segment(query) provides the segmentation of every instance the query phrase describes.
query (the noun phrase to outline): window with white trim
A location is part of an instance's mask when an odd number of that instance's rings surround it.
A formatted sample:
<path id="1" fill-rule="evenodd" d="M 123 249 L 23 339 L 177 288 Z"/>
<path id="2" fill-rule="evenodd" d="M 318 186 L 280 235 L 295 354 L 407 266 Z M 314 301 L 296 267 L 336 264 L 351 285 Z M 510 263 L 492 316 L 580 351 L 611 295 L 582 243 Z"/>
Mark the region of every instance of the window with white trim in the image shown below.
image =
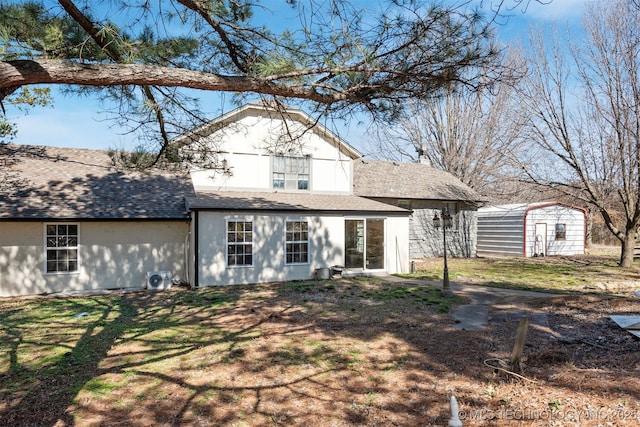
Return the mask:
<path id="1" fill-rule="evenodd" d="M 252 254 L 253 248 L 253 238 L 252 221 L 228 221 L 227 226 L 227 262 L 229 266 L 251 266 L 253 263 L 253 258 Z"/>
<path id="2" fill-rule="evenodd" d="M 299 190 L 309 190 L 310 157 L 301 157 L 273 156 L 273 180 L 272 185 L 274 189 Z"/>
<path id="3" fill-rule="evenodd" d="M 309 262 L 309 255 L 308 250 L 309 246 L 308 239 L 308 221 L 299 221 L 286 221 L 286 232 L 285 255 L 285 264 L 300 264 Z"/>
<path id="4" fill-rule="evenodd" d="M 78 253 L 79 243 L 78 224 L 45 224 L 46 235 L 45 239 L 46 253 L 46 273 L 66 273 L 78 271 L 79 260 Z"/>

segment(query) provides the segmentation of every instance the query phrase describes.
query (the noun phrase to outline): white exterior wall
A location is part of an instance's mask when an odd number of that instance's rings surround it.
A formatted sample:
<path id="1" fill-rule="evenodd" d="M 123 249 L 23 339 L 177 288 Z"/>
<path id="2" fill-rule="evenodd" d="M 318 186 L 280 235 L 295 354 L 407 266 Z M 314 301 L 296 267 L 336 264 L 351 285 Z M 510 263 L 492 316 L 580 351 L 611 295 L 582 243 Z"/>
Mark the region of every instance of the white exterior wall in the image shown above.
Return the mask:
<path id="1" fill-rule="evenodd" d="M 494 256 L 533 256 L 536 252 L 536 224 L 546 224 L 546 244 L 544 250 L 545 255 L 568 255 L 583 254 L 585 249 L 585 216 L 583 210 L 560 204 L 552 204 L 548 205 L 540 204 L 539 206 L 533 205 L 527 205 L 481 208 L 478 212 L 478 222 L 477 255 L 489 257 Z M 566 240 L 555 240 L 555 227 L 557 223 L 566 224 Z"/>
<path id="2" fill-rule="evenodd" d="M 198 226 L 199 234 L 197 255 L 199 268 L 198 277 L 199 286 L 260 283 L 278 281 L 301 280 L 312 278 L 316 269 L 344 264 L 345 217 L 341 214 L 320 216 L 287 214 L 283 213 L 267 215 L 262 214 L 200 211 L 198 215 Z M 385 222 L 385 253 L 386 273 L 408 272 L 408 217 L 388 217 Z M 253 221 L 253 266 L 227 266 L 226 251 L 227 240 L 226 233 L 228 220 Z M 285 265 L 285 224 L 286 220 L 307 220 L 309 225 L 309 264 Z"/>
<path id="3" fill-rule="evenodd" d="M 569 255 L 584 254 L 585 246 L 585 216 L 583 211 L 566 206 L 560 205 L 554 205 L 529 210 L 526 219 L 526 233 L 525 256 L 530 257 L 535 253 L 535 237 L 536 233 L 535 228 L 536 224 L 547 224 L 546 245 L 545 252 L 547 256 L 558 255 Z M 556 224 L 566 224 L 566 240 L 555 240 L 556 232 L 555 228 Z"/>
<path id="4" fill-rule="evenodd" d="M 59 292 L 121 288 L 142 288 L 148 271 L 171 271 L 174 276 L 184 279 L 185 243 L 189 229 L 187 221 L 164 221 L 160 222 L 68 222 L 79 225 L 79 272 L 45 274 L 45 222 L 0 222 L 0 296 L 9 296 Z"/>
<path id="5" fill-rule="evenodd" d="M 320 135 L 312 130 L 307 129 L 298 122 L 288 121 L 285 129 L 282 118 L 249 114 L 243 116 L 223 129 L 203 138 L 199 144 L 203 144 L 218 152 L 217 164 L 221 164 L 225 159 L 230 171 L 226 174 L 219 170 L 191 170 L 191 176 L 196 190 L 232 191 L 272 191 L 272 172 L 271 155 L 277 152 L 290 153 L 285 155 L 310 157 L 310 191 L 320 193 L 339 193 L 350 194 L 352 190 L 352 159 L 341 151 L 340 147 L 329 142 Z M 279 142 L 275 137 L 287 132 L 300 136 L 299 140 L 287 143 Z"/>
<path id="6" fill-rule="evenodd" d="M 385 227 L 386 240 L 385 244 L 386 272 L 390 274 L 409 273 L 410 269 L 409 244 L 409 217 L 387 217 Z"/>

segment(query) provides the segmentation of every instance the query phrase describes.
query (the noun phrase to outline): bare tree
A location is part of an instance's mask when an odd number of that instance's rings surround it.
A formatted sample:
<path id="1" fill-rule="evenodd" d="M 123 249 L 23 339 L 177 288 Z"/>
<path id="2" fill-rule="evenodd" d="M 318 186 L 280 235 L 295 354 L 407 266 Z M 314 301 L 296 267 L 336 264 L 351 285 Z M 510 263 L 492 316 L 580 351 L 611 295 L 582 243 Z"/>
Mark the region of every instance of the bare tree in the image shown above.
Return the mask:
<path id="1" fill-rule="evenodd" d="M 543 148 L 548 157 L 532 165 L 523 165 L 523 169 L 536 182 L 562 192 L 592 206 L 602 217 L 607 228 L 621 243 L 620 266 L 631 267 L 640 221 L 640 46 L 640 17 L 635 5 L 626 0 L 609 1 L 589 5 L 584 19 L 585 39 L 580 45 L 572 44 L 562 46 L 556 37 L 549 47 L 540 35 L 532 41 L 535 50 L 529 61 L 529 73 L 520 89 L 524 109 L 528 118 L 525 137 Z M 621 220 L 615 220 L 619 211 Z"/>
<path id="2" fill-rule="evenodd" d="M 435 96 L 409 102 L 406 114 L 399 119 L 396 126 L 381 128 L 367 154 L 375 157 L 393 160 L 405 160 L 417 156 L 437 168 L 449 172 L 471 187 L 497 201 L 509 201 L 522 195 L 521 185 L 512 178 L 516 175 L 513 169 L 515 165 L 510 159 L 516 157 L 522 160 L 527 154 L 524 140 L 519 139 L 518 117 L 512 113 L 518 108 L 513 85 L 501 82 L 495 86 L 473 91 L 464 86 L 456 84 L 447 85 Z M 515 71 L 511 81 L 516 79 L 517 70 L 522 69 L 510 58 L 508 68 Z"/>

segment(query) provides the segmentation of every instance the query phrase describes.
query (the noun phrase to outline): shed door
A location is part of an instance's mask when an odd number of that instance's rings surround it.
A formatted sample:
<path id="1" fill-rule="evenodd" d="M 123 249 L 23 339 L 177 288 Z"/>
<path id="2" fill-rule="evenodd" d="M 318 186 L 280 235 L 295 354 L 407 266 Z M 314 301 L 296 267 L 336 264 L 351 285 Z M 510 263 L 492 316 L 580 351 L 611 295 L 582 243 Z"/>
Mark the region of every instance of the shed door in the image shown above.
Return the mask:
<path id="1" fill-rule="evenodd" d="M 534 241 L 533 256 L 546 256 L 547 238 L 547 223 L 535 223 L 535 236 Z"/>

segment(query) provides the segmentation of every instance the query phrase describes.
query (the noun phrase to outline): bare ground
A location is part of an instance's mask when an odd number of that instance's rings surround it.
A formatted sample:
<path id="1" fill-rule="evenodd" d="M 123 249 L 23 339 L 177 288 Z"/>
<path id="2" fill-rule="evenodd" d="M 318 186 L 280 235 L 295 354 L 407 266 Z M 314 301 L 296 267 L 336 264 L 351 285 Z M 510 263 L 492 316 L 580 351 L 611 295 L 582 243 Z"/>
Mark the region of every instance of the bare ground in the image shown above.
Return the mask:
<path id="1" fill-rule="evenodd" d="M 49 378 L 44 371 L 30 390 L 8 391 L 4 385 L 0 407 L 0 423 L 7 425 L 259 426 L 447 426 L 450 395 L 457 396 L 463 426 L 637 426 L 640 422 L 640 340 L 623 331 L 607 317 L 612 314 L 639 314 L 639 298 L 601 295 L 557 296 L 540 300 L 507 297 L 492 307 L 487 331 L 465 331 L 457 329 L 451 315 L 418 298 L 420 289 L 407 298 L 393 292 L 404 284 L 330 281 L 307 287 L 294 287 L 285 284 L 233 288 L 239 295 L 234 303 L 211 311 L 204 305 L 190 311 L 180 305 L 178 290 L 168 294 L 140 294 L 126 297 L 136 318 L 149 317 L 162 306 L 177 316 L 182 309 L 183 332 L 164 341 L 143 331 L 112 338 L 94 363 L 70 363 L 64 375 Z M 503 362 L 509 359 L 520 314 L 536 317 L 529 330 L 521 377 L 505 372 Z M 211 329 L 211 339 L 193 338 L 189 329 L 194 321 Z M 60 393 L 70 382 L 76 385 Z M 388 290 L 383 294 L 374 293 L 381 288 Z"/>

